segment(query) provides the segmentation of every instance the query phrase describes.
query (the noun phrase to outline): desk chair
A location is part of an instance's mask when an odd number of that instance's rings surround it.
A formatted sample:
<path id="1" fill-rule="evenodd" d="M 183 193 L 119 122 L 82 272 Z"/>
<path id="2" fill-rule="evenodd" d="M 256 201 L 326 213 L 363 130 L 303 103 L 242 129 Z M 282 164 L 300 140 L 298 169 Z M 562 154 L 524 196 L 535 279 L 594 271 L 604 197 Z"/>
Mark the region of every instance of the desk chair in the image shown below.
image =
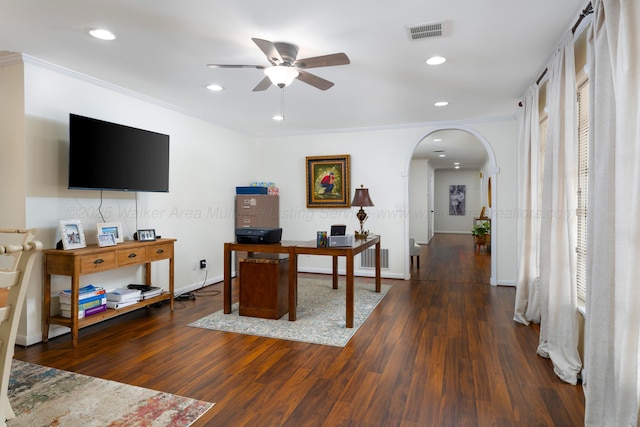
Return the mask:
<path id="1" fill-rule="evenodd" d="M 21 312 L 24 302 L 31 272 L 37 255 L 42 249 L 42 242 L 32 240 L 37 233 L 36 229 L 25 230 L 9 229 L 0 229 L 0 290 L 6 298 L 6 302 L 0 309 L 0 426 L 6 427 L 5 421 L 16 417 L 8 401 L 8 388 L 17 330 Z M 21 238 L 21 242 L 17 239 Z"/>

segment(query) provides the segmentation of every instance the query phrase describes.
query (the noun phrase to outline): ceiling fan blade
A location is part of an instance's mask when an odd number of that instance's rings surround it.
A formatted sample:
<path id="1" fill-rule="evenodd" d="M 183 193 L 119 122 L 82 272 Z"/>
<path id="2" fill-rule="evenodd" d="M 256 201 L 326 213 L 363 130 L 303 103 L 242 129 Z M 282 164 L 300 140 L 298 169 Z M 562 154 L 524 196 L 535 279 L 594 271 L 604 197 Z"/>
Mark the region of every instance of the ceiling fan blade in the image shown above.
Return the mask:
<path id="1" fill-rule="evenodd" d="M 267 67 L 260 65 L 237 65 L 217 64 L 207 64 L 207 67 L 212 68 L 251 68 L 260 69 L 264 69 Z"/>
<path id="2" fill-rule="evenodd" d="M 305 69 L 310 68 L 324 67 L 328 66 L 345 65 L 350 64 L 350 61 L 347 55 L 343 53 L 337 53 L 333 54 L 308 58 L 297 60 L 293 65 L 299 68 Z"/>
<path id="3" fill-rule="evenodd" d="M 326 90 L 334 86 L 334 83 L 324 79 L 312 74 L 300 69 L 297 79 L 301 81 L 317 88 L 321 90 Z"/>
<path id="4" fill-rule="evenodd" d="M 274 65 L 278 64 L 283 62 L 283 61 L 275 45 L 271 41 L 255 38 L 251 38 L 254 42 L 265 54 L 270 62 Z"/>
<path id="5" fill-rule="evenodd" d="M 255 91 L 263 91 L 269 88 L 271 85 L 272 84 L 270 79 L 268 78 L 270 77 L 265 77 L 264 79 L 260 81 L 260 83 L 252 90 Z"/>

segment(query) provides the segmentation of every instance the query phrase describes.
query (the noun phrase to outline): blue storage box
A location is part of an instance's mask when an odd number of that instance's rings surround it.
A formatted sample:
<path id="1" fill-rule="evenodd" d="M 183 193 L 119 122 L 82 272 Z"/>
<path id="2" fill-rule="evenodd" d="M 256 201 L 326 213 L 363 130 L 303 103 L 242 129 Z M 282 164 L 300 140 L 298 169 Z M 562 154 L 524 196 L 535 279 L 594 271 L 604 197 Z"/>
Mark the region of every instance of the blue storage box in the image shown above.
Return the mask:
<path id="1" fill-rule="evenodd" d="M 254 195 L 261 194 L 265 195 L 268 194 L 268 188 L 266 187 L 252 186 L 239 186 L 237 187 L 236 188 L 236 194 L 252 194 Z"/>

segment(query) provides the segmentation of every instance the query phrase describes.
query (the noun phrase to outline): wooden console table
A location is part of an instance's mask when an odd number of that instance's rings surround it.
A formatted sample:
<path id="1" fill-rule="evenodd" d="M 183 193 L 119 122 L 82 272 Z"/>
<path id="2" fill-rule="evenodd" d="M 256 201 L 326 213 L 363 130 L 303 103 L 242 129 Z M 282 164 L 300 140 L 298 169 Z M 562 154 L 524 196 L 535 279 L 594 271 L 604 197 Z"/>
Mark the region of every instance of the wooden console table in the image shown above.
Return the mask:
<path id="1" fill-rule="evenodd" d="M 90 245 L 85 248 L 70 250 L 64 250 L 52 249 L 43 251 L 44 265 L 43 330 L 43 342 L 48 342 L 49 326 L 53 323 L 71 328 L 72 344 L 77 347 L 79 329 L 128 312 L 169 299 L 172 312 L 174 308 L 174 243 L 176 239 L 164 239 L 153 241 L 126 241 L 115 246 L 105 247 Z M 151 284 L 151 263 L 159 260 L 169 260 L 169 292 L 140 301 L 136 304 L 119 309 L 108 309 L 104 312 L 78 319 L 78 303 L 80 283 L 80 276 L 95 273 L 102 272 L 135 265 L 146 264 L 145 284 Z M 51 316 L 51 275 L 71 276 L 71 319 L 60 316 Z"/>
<path id="2" fill-rule="evenodd" d="M 232 251 L 275 253 L 289 254 L 289 269 L 288 273 L 289 287 L 289 293 L 288 304 L 290 321 L 296 321 L 297 289 L 297 258 L 299 254 L 333 256 L 333 288 L 338 289 L 338 257 L 343 255 L 346 259 L 346 328 L 353 328 L 354 304 L 354 256 L 375 245 L 375 257 L 376 261 L 375 274 L 375 284 L 376 292 L 381 292 L 380 249 L 380 236 L 371 236 L 365 240 L 354 240 L 353 246 L 343 247 L 317 247 L 316 240 L 306 241 L 283 241 L 279 243 L 265 244 L 224 243 L 224 282 L 223 289 L 224 313 L 231 314 L 232 300 L 231 273 L 232 259 Z"/>

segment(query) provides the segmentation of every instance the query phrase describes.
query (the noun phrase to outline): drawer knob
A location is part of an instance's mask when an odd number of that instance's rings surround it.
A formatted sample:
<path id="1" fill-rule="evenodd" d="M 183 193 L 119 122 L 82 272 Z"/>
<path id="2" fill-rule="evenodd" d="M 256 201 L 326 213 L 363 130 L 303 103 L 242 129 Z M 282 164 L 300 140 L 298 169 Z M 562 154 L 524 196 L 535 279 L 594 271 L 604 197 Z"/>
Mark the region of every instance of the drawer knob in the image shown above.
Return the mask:
<path id="1" fill-rule="evenodd" d="M 104 262 L 104 260 L 99 258 L 93 261 L 93 263 L 97 265 L 98 264 L 100 264 Z"/>
<path id="2" fill-rule="evenodd" d="M 132 253 L 128 255 L 128 258 L 135 258 L 137 255 L 138 254 Z"/>
<path id="3" fill-rule="evenodd" d="M 155 252 L 158 254 L 160 254 L 164 253 L 164 250 L 163 249 L 159 249 Z"/>

